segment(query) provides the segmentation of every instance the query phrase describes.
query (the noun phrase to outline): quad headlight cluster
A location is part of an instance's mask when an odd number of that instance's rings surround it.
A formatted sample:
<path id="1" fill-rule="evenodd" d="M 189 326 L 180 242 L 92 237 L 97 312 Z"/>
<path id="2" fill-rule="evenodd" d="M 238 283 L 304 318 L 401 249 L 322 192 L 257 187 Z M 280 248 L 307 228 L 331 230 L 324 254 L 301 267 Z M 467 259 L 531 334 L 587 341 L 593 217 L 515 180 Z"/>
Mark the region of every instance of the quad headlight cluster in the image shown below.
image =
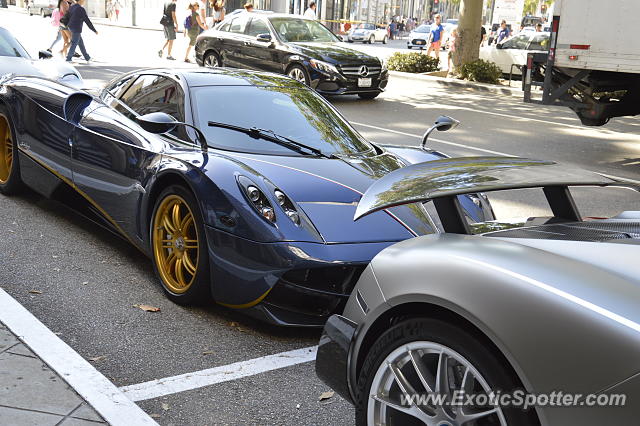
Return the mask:
<path id="1" fill-rule="evenodd" d="M 238 181 L 247 198 L 256 210 L 258 214 L 271 223 L 276 223 L 276 213 L 274 208 L 269 200 L 262 190 L 254 183 L 249 179 L 243 176 L 239 176 Z M 285 215 L 297 226 L 300 226 L 301 222 L 300 216 L 293 202 L 280 190 L 276 188 L 273 192 L 274 196 Z"/>

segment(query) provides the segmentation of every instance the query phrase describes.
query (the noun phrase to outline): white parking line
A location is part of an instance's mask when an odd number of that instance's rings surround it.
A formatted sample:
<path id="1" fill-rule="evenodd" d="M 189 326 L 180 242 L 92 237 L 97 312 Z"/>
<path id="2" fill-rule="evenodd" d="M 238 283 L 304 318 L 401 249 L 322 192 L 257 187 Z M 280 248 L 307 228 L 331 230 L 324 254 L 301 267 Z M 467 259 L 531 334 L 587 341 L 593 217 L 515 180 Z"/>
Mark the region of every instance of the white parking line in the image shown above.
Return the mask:
<path id="1" fill-rule="evenodd" d="M 315 360 L 317 346 L 312 346 L 253 359 L 204 370 L 198 371 L 127 386 L 121 387 L 120 390 L 133 401 L 140 401 L 200 388 L 216 384 L 230 381 Z"/>
<path id="2" fill-rule="evenodd" d="M 150 417 L 89 363 L 58 337 L 19 303 L 0 288 L 0 320 L 16 335 L 44 362 L 59 375 L 111 425 L 158 425 L 155 421 Z"/>
<path id="3" fill-rule="evenodd" d="M 456 143 L 434 138 L 430 138 L 429 141 L 432 141 L 447 145 L 454 146 L 486 153 L 494 155 L 513 157 L 515 157 L 515 155 L 504 153 L 503 152 L 474 147 L 472 146 L 461 144 Z M 386 132 L 417 138 L 422 139 L 423 135 L 414 134 L 400 131 L 371 125 L 352 121 L 350 123 L 355 125 L 374 129 Z"/>

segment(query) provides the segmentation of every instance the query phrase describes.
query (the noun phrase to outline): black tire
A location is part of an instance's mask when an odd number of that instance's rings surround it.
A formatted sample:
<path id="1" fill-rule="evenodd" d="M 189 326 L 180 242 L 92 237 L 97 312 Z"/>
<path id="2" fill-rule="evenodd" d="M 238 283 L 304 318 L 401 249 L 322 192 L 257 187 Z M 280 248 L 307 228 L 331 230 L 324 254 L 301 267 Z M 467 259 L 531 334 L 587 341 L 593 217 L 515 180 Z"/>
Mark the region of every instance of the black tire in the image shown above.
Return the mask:
<path id="1" fill-rule="evenodd" d="M 368 41 L 368 44 L 373 44 L 375 41 L 375 36 L 371 36 Z"/>
<path id="2" fill-rule="evenodd" d="M 32 16 L 33 15 L 32 11 L 30 7 L 28 7 L 27 10 L 28 16 Z"/>
<path id="3" fill-rule="evenodd" d="M 222 67 L 222 60 L 220 56 L 217 52 L 213 51 L 207 51 L 203 58 L 203 66 L 209 68 L 213 68 Z M 217 65 L 208 65 L 208 63 L 211 64 L 217 63 Z"/>
<path id="4" fill-rule="evenodd" d="M 44 9 L 41 9 L 40 12 L 40 16 L 43 18 L 47 17 L 45 16 L 45 12 Z"/>
<path id="5" fill-rule="evenodd" d="M 367 100 L 371 100 L 376 98 L 382 92 L 369 92 L 365 93 L 359 93 L 358 95 L 360 99 Z"/>
<path id="6" fill-rule="evenodd" d="M 7 195 L 19 193 L 23 186 L 21 179 L 18 151 L 15 128 L 12 123 L 7 109 L 4 105 L 0 104 L 0 138 L 4 138 L 3 129 L 4 125 L 6 125 L 10 134 L 11 144 L 11 168 L 5 183 L 0 182 L 0 193 Z M 0 140 L 0 155 L 4 155 L 4 140 Z M 1 157 L 0 161 L 4 161 Z"/>
<path id="7" fill-rule="evenodd" d="M 388 40 L 388 37 L 386 36 L 385 35 L 382 41 L 382 44 L 387 44 Z"/>
<path id="8" fill-rule="evenodd" d="M 349 44 L 350 43 L 353 43 L 355 41 L 351 40 L 347 40 Z"/>
<path id="9" fill-rule="evenodd" d="M 210 269 L 204 224 L 201 211 L 195 198 L 189 190 L 180 185 L 172 185 L 163 190 L 157 199 L 150 222 L 149 238 L 153 264 L 155 272 L 167 297 L 174 302 L 181 305 L 200 304 L 205 304 L 211 301 L 211 292 Z M 154 235 L 154 223 L 158 214 L 158 210 L 162 206 L 164 201 L 175 196 L 181 198 L 187 205 L 193 217 L 193 230 L 195 228 L 198 245 L 198 250 L 195 275 L 193 276 L 193 280 L 187 290 L 179 293 L 172 290 L 170 285 L 168 285 L 159 269 L 158 260 L 158 255 L 156 254 L 155 245 L 157 240 Z"/>
<path id="10" fill-rule="evenodd" d="M 410 51 L 412 48 L 412 46 L 408 45 L 407 47 Z"/>
<path id="11" fill-rule="evenodd" d="M 310 78 L 308 73 L 305 68 L 298 64 L 294 64 L 288 68 L 286 72 L 287 76 L 288 76 L 309 86 L 310 84 Z"/>
<path id="12" fill-rule="evenodd" d="M 367 353 L 358 378 L 356 393 L 356 425 L 361 426 L 367 426 L 367 405 L 373 380 L 380 365 L 390 353 L 398 348 L 411 342 L 424 341 L 437 343 L 452 349 L 465 358 L 478 370 L 493 390 L 502 390 L 506 392 L 522 389 L 522 385 L 509 367 L 502 364 L 492 350 L 488 348 L 486 342 L 481 341 L 475 336 L 464 329 L 441 320 L 425 318 L 413 318 L 398 323 L 391 327 L 378 338 Z M 525 411 L 516 408 L 503 408 L 502 410 L 508 425 L 529 426 L 540 425 L 534 410 Z"/>

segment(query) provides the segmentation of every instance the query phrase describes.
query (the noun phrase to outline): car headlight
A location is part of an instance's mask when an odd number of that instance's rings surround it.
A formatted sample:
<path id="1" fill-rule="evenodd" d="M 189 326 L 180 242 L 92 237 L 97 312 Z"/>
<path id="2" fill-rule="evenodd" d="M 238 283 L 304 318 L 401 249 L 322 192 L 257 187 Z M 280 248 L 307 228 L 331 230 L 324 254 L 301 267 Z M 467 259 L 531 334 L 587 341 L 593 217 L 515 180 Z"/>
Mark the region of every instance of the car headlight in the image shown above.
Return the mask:
<path id="1" fill-rule="evenodd" d="M 310 63 L 310 64 L 313 68 L 322 72 L 331 73 L 339 73 L 337 69 L 334 65 L 321 61 L 316 60 L 311 58 Z"/>
<path id="2" fill-rule="evenodd" d="M 249 178 L 242 176 L 238 176 L 238 183 L 245 195 L 259 215 L 269 222 L 274 224 L 276 221 L 276 217 L 275 212 L 271 204 L 265 195 L 254 182 L 252 182 Z"/>
<path id="3" fill-rule="evenodd" d="M 387 61 L 385 58 L 384 60 L 380 60 L 381 64 L 381 72 L 384 72 L 388 70 L 388 66 Z"/>
<path id="4" fill-rule="evenodd" d="M 297 226 L 301 226 L 301 221 L 300 216 L 295 206 L 291 200 L 281 191 L 281 190 L 277 189 L 273 191 L 276 199 L 288 218 Z"/>

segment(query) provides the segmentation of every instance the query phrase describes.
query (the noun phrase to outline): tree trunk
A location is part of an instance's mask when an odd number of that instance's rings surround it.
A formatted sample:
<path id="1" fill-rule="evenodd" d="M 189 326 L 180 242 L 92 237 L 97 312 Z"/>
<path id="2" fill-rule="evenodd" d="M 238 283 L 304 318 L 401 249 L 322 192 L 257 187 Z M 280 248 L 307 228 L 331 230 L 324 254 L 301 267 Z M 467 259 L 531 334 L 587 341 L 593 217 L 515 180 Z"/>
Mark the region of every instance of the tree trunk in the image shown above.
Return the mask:
<path id="1" fill-rule="evenodd" d="M 480 39 L 481 35 L 482 14 L 483 0 L 461 0 L 459 24 L 457 29 L 458 35 L 456 42 L 456 48 L 452 58 L 455 70 L 462 65 L 477 60 L 479 56 Z"/>

